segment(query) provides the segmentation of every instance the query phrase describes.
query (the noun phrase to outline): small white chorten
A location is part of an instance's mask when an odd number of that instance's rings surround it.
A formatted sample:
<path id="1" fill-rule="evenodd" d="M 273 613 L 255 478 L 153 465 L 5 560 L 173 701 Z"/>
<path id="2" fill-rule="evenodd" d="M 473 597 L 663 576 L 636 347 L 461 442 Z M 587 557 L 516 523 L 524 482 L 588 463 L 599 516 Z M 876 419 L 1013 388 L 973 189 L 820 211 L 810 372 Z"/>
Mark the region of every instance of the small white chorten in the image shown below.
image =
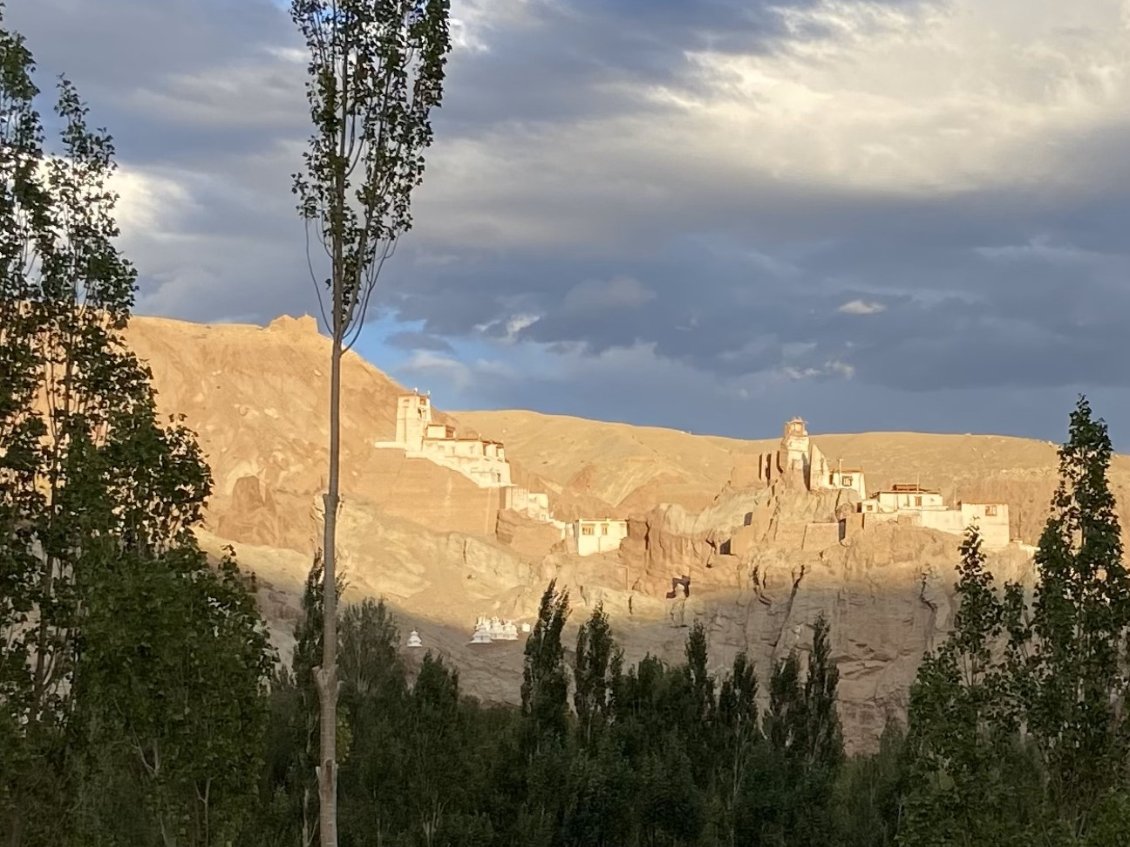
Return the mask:
<path id="1" fill-rule="evenodd" d="M 416 630 L 412 630 L 409 635 L 407 641 L 407 647 L 412 648 L 419 648 L 423 647 L 421 638 L 419 634 Z"/>
<path id="2" fill-rule="evenodd" d="M 481 617 L 476 621 L 474 632 L 470 644 L 487 644 L 492 643 L 493 639 L 491 635 L 490 626 L 489 622 L 485 618 Z"/>

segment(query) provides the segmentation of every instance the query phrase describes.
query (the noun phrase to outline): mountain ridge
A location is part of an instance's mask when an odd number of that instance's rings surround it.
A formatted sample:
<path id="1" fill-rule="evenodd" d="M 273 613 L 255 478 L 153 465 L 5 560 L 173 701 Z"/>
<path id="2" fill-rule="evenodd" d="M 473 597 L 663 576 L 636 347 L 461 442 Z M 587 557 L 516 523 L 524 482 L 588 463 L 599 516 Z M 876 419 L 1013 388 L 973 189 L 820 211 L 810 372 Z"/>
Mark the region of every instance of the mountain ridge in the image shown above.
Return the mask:
<path id="1" fill-rule="evenodd" d="M 697 620 L 707 627 L 713 669 L 721 671 L 738 650 L 748 650 L 762 675 L 788 649 L 806 649 L 810 623 L 822 612 L 833 624 L 833 651 L 841 670 L 841 712 L 850 746 L 872 745 L 888 716 L 902 714 L 920 655 L 943 637 L 951 622 L 958 536 L 897 523 L 864 528 L 837 542 L 833 528 L 844 494 L 798 491 L 758 479 L 762 455 L 777 449 L 780 438 L 741 439 L 517 410 L 433 413 L 460 433 L 503 441 L 515 484 L 547 494 L 556 519 L 617 518 L 626 521 L 627 536 L 616 552 L 577 557 L 554 526 L 507 510 L 501 488 L 483 488 L 448 467 L 375 444 L 395 438 L 396 399 L 407 389 L 353 352 L 343 360 L 343 504 L 338 551 L 348 583 L 346 600 L 384 596 L 404 626 L 418 628 L 425 642 L 460 667 L 467 692 L 494 702 L 514 702 L 521 674 L 521 644 L 468 646 L 471 625 L 482 614 L 532 622 L 541 592 L 551 578 L 570 591 L 574 606 L 571 629 L 603 603 L 630 661 L 649 653 L 677 660 L 688 624 Z M 151 368 L 161 414 L 182 414 L 196 432 L 217 484 L 198 537 L 210 554 L 234 544 L 243 567 L 256 573 L 259 602 L 285 660 L 304 578 L 317 549 L 326 460 L 329 341 L 309 317 L 276 319 L 267 326 L 194 324 L 166 318 L 133 318 L 125 341 Z M 1056 480 L 1055 445 L 1013 436 L 904 433 L 820 434 L 811 437 L 831 462 L 865 468 L 869 490 L 909 481 L 940 490 L 948 501 L 1006 502 L 1016 543 L 989 556 L 997 577 L 1032 583 L 1031 551 L 1045 519 Z M 1110 476 L 1119 503 L 1130 502 L 1130 458 L 1118 455 Z M 670 599 L 673 579 L 687 576 L 694 587 L 689 597 Z M 745 532 L 741 553 L 730 541 Z"/>

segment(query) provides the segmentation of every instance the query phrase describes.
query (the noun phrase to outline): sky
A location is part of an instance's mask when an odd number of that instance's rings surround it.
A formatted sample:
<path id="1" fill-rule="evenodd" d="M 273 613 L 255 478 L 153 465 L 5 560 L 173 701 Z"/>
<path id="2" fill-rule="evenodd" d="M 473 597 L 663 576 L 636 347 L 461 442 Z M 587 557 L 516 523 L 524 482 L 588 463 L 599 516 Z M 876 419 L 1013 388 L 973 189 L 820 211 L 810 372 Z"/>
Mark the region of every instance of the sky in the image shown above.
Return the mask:
<path id="1" fill-rule="evenodd" d="M 423 185 L 413 199 L 415 225 L 385 269 L 358 352 L 407 386 L 430 390 L 441 409 L 522 408 L 749 438 L 773 437 L 788 416 L 803 415 L 814 432 L 901 430 L 1016 434 L 1061 442 L 1075 397 L 1086 392 L 1122 450 L 1130 443 L 1130 0 L 452 0 L 453 51 Z M 267 323 L 276 315 L 318 312 L 290 183 L 309 134 L 302 45 L 282 3 L 261 0 L 7 0 L 7 23 L 28 36 L 45 90 L 64 71 L 117 141 L 122 249 L 139 269 L 138 312 L 198 321 Z"/>

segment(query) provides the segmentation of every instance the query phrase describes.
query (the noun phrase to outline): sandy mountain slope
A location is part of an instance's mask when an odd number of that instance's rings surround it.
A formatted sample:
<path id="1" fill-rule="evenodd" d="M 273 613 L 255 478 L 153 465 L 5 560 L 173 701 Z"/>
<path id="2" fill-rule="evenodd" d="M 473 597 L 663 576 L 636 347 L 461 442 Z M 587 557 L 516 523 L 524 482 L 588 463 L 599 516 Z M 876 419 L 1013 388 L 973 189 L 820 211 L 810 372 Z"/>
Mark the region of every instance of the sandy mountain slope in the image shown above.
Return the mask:
<path id="1" fill-rule="evenodd" d="M 696 436 L 675 430 L 596 421 L 524 411 L 456 412 L 460 422 L 488 436 L 505 442 L 508 453 L 530 470 L 575 496 L 590 495 L 616 506 L 619 513 L 650 508 L 660 502 L 679 502 L 694 510 L 708 505 L 731 477 L 735 459 L 769 449 L 770 442 L 749 442 L 713 437 Z"/>
<path id="2" fill-rule="evenodd" d="M 136 318 L 130 324 L 126 341 L 152 369 L 162 412 L 184 414 L 186 423 L 196 431 L 213 472 L 216 487 L 209 512 L 209 528 L 232 539 L 310 552 L 317 540 L 313 511 L 324 488 L 328 448 L 328 340 L 317 332 L 314 318 L 280 318 L 264 328 L 241 325 L 202 325 L 164 319 Z M 480 489 L 466 478 L 424 460 L 406 459 L 397 451 L 373 449 L 373 442 L 395 437 L 396 396 L 406 390 L 350 352 L 342 363 L 342 498 L 363 501 L 386 512 L 443 529 L 489 534 L 493 532 L 499 492 Z M 442 422 L 453 422 L 441 412 L 435 417 Z"/>
<path id="3" fill-rule="evenodd" d="M 841 542 L 828 531 L 842 496 L 766 487 L 756 481 L 756 456 L 777 448 L 778 432 L 755 442 L 523 412 L 436 413 L 464 433 L 476 432 L 504 441 L 516 483 L 547 493 L 558 518 L 621 516 L 629 519 L 629 536 L 616 553 L 580 558 L 554 546 L 554 532 L 503 510 L 498 489 L 481 489 L 455 471 L 372 444 L 393 437 L 397 384 L 353 354 L 343 366 L 343 502 L 338 552 L 349 583 L 346 598 L 386 597 L 405 631 L 418 628 L 426 644 L 456 662 L 468 691 L 486 699 L 511 702 L 518 697 L 522 657 L 521 641 L 470 647 L 466 641 L 479 614 L 532 622 L 541 592 L 550 578 L 569 591 L 575 609 L 568 638 L 599 602 L 605 604 L 630 661 L 651 653 L 678 661 L 689 624 L 699 620 L 707 627 L 715 670 L 721 672 L 739 650 L 748 650 L 764 676 L 773 661 L 794 647 L 805 650 L 816 613 L 828 615 L 842 677 L 841 710 L 849 743 L 860 748 L 873 743 L 887 716 L 901 714 L 921 653 L 943 637 L 951 622 L 958 537 L 896 524 L 866 528 Z M 279 318 L 267 328 L 137 318 L 129 328 L 127 341 L 152 369 L 162 412 L 180 413 L 197 432 L 217 483 L 200 542 L 215 555 L 232 542 L 243 566 L 256 574 L 260 601 L 282 655 L 289 653 L 303 579 L 318 545 L 327 438 L 328 344 L 310 319 Z M 940 488 L 949 498 L 1009 503 L 1014 538 L 1034 544 L 1046 514 L 1055 479 L 1055 447 L 1046 443 L 1007 437 L 894 433 L 822 436 L 812 420 L 813 439 L 829 458 L 866 471 L 869 489 L 907 481 Z M 1031 583 L 1030 548 L 1018 543 L 993 554 L 991 564 L 998 576 Z M 1120 501 L 1130 498 L 1130 460 L 1118 456 L 1112 477 Z M 694 585 L 690 598 L 667 599 L 671 578 L 687 575 Z M 751 543 L 733 555 L 728 544 L 740 527 Z"/>

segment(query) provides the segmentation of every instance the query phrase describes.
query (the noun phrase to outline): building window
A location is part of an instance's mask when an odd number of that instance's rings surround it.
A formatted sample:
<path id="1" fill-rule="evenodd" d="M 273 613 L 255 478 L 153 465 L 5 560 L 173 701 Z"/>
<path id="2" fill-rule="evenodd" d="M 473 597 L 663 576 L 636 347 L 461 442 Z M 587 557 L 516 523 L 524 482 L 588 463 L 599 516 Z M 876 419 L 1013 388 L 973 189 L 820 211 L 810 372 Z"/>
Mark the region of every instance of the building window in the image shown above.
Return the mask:
<path id="1" fill-rule="evenodd" d="M 914 498 L 915 502 L 915 506 L 917 507 L 921 507 L 923 503 L 922 497 L 921 496 L 917 496 Z"/>
<path id="2" fill-rule="evenodd" d="M 997 516 L 998 512 L 996 505 L 987 505 L 985 508 L 985 515 L 989 517 Z"/>
<path id="3" fill-rule="evenodd" d="M 841 485 L 844 487 L 853 487 L 853 477 L 850 475 L 845 475 L 841 477 Z"/>
<path id="4" fill-rule="evenodd" d="M 606 536 L 609 532 L 609 528 L 608 524 L 602 524 L 601 529 L 601 534 Z"/>
<path id="5" fill-rule="evenodd" d="M 585 536 L 590 536 L 594 535 L 594 527 L 590 525 L 588 526 L 582 526 L 581 533 Z"/>

